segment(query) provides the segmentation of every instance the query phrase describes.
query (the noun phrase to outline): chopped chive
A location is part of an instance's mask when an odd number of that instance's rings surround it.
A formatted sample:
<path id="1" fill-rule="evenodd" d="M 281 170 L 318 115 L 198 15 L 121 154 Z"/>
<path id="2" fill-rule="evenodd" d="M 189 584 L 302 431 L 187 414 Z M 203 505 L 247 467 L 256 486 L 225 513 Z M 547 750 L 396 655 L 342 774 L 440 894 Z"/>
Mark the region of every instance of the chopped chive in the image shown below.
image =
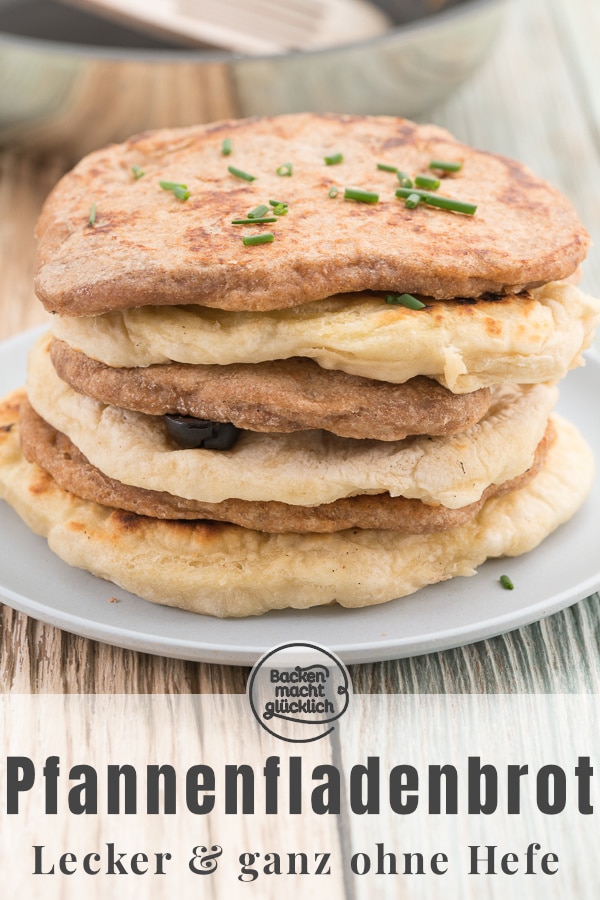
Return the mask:
<path id="1" fill-rule="evenodd" d="M 326 165 L 335 165 L 340 164 L 343 160 L 343 154 L 340 152 L 334 154 L 323 157 Z"/>
<path id="2" fill-rule="evenodd" d="M 273 242 L 274 240 L 274 234 L 270 232 L 266 232 L 256 235 L 249 235 L 243 236 L 242 241 L 245 246 L 249 246 Z"/>
<path id="3" fill-rule="evenodd" d="M 423 303 L 411 294 L 405 294 L 397 295 L 391 294 L 386 296 L 386 303 L 393 305 L 400 305 L 415 310 L 419 310 L 425 308 L 426 304 Z"/>
<path id="4" fill-rule="evenodd" d="M 249 182 L 256 180 L 256 176 L 254 176 L 248 173 L 233 166 L 228 166 L 228 172 L 237 177 L 241 179 L 245 180 Z"/>
<path id="5" fill-rule="evenodd" d="M 187 185 L 180 183 L 173 182 L 167 181 L 158 181 L 161 188 L 167 191 L 174 191 L 174 189 L 178 187 L 180 188 L 187 189 Z"/>
<path id="6" fill-rule="evenodd" d="M 435 190 L 440 187 L 440 181 L 439 179 L 421 175 L 417 175 L 414 180 L 414 185 L 419 188 L 423 188 L 433 190 Z"/>
<path id="7" fill-rule="evenodd" d="M 280 176 L 291 176 L 293 172 L 293 164 L 289 162 L 281 165 L 276 169 L 276 174 Z"/>
<path id="8" fill-rule="evenodd" d="M 164 181 L 160 181 L 159 184 L 162 189 L 168 191 L 172 192 L 177 199 L 184 201 L 188 199 L 190 194 L 186 184 Z"/>
<path id="9" fill-rule="evenodd" d="M 413 188 L 413 182 L 411 178 L 403 171 L 397 170 L 397 177 L 400 183 L 403 188 Z"/>
<path id="10" fill-rule="evenodd" d="M 371 192 L 356 188 L 346 188 L 344 192 L 344 199 L 367 203 L 377 203 L 379 200 L 379 194 L 377 193 Z"/>
<path id="11" fill-rule="evenodd" d="M 96 217 L 96 203 L 94 202 L 91 206 L 88 222 L 89 226 L 93 227 L 95 225 Z"/>
<path id="12" fill-rule="evenodd" d="M 283 201 L 271 199 L 268 202 L 271 207 L 282 206 L 288 207 L 289 203 L 287 201 Z"/>
<path id="13" fill-rule="evenodd" d="M 247 217 L 251 219 L 259 218 L 263 217 L 270 212 L 270 208 L 263 204 L 256 207 L 247 213 Z"/>
<path id="14" fill-rule="evenodd" d="M 131 169 L 134 179 L 138 179 L 144 176 L 145 172 L 140 166 L 136 165 L 131 165 Z"/>
<path id="15" fill-rule="evenodd" d="M 225 138 L 222 143 L 221 152 L 223 156 L 229 156 L 232 152 L 232 142 L 230 138 Z"/>
<path id="16" fill-rule="evenodd" d="M 328 193 L 329 198 L 334 198 L 338 196 L 339 190 L 337 187 L 333 186 L 334 187 L 331 187 Z"/>
<path id="17" fill-rule="evenodd" d="M 455 162 L 436 160 L 432 160 L 429 164 L 429 169 L 435 169 L 448 172 L 456 172 L 462 170 L 462 162 Z"/>
<path id="18" fill-rule="evenodd" d="M 280 216 L 287 215 L 288 211 L 288 204 L 278 204 L 273 207 L 273 211 L 276 216 Z"/>
<path id="19" fill-rule="evenodd" d="M 231 220 L 231 224 L 237 225 L 248 224 L 262 224 L 278 222 L 275 216 L 262 217 L 242 218 Z"/>
<path id="20" fill-rule="evenodd" d="M 410 209 L 416 208 L 419 204 L 421 199 L 418 193 L 409 193 L 405 200 L 405 206 Z"/>
<path id="21" fill-rule="evenodd" d="M 388 172 L 397 173 L 398 171 L 397 167 L 381 163 L 377 163 L 377 169 L 380 170 Z"/>
<path id="22" fill-rule="evenodd" d="M 400 188 L 395 191 L 397 197 L 405 199 L 412 194 L 417 194 L 425 204 L 473 216 L 477 208 L 475 204 L 456 200 L 435 194 L 422 190 L 414 190 Z"/>
<path id="23" fill-rule="evenodd" d="M 184 185 L 178 185 L 173 189 L 173 193 L 176 198 L 182 201 L 186 201 L 190 196 L 190 192 Z"/>
<path id="24" fill-rule="evenodd" d="M 507 575 L 503 575 L 499 577 L 499 581 L 503 588 L 507 590 L 514 590 L 514 585 L 511 579 Z"/>
<path id="25" fill-rule="evenodd" d="M 451 198 L 441 197 L 434 195 L 422 196 L 423 201 L 427 204 L 432 206 L 467 215 L 474 215 L 477 209 L 477 205 L 472 203 L 455 200 Z"/>

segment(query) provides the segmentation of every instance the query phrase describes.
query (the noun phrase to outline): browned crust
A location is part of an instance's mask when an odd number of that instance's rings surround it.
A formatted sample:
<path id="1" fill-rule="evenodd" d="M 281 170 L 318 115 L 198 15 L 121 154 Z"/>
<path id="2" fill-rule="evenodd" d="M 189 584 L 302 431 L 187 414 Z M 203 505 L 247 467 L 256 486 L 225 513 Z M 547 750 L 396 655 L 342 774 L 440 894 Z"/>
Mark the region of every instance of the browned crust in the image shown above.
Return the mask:
<path id="1" fill-rule="evenodd" d="M 25 391 L 19 390 L 3 398 L 0 404 L 0 443 L 6 442 L 7 436 L 18 426 L 20 414 L 20 409 L 26 398 Z"/>
<path id="2" fill-rule="evenodd" d="M 263 432 L 291 432 L 306 429 L 322 428 L 341 436 L 396 441 L 411 435 L 425 434 L 438 435 L 456 433 L 479 421 L 492 404 L 489 388 L 458 396 L 429 378 L 420 376 L 398 385 L 323 369 L 311 360 L 298 358 L 253 364 L 217 365 L 189 365 L 172 363 L 141 368 L 111 368 L 72 349 L 62 341 L 54 340 L 51 347 L 51 358 L 59 377 L 77 391 L 102 402 L 152 415 L 176 413 L 217 421 L 230 421 L 240 428 Z"/>
<path id="3" fill-rule="evenodd" d="M 191 520 L 206 519 L 229 522 L 259 531 L 274 533 L 329 533 L 350 528 L 395 530 L 401 533 L 423 534 L 437 532 L 460 525 L 474 517 L 489 497 L 498 496 L 522 487 L 539 471 L 555 435 L 551 422 L 538 448 L 532 467 L 522 475 L 503 484 L 488 487 L 479 501 L 459 509 L 450 509 L 440 506 L 429 506 L 418 500 L 381 494 L 350 497 L 316 507 L 301 507 L 273 501 L 256 502 L 233 499 L 214 504 L 188 500 L 170 494 L 128 486 L 108 477 L 91 465 L 67 437 L 51 427 L 24 401 L 20 413 L 20 436 L 23 453 L 29 462 L 34 462 L 54 479 L 58 485 L 82 498 L 124 511 L 154 518 Z"/>
<path id="4" fill-rule="evenodd" d="M 394 118 L 305 114 L 218 123 L 183 129 L 151 132 L 90 154 L 58 184 L 47 200 L 38 224 L 37 292 L 47 310 L 76 316 L 147 305 L 198 304 L 226 309 L 261 310 L 291 307 L 338 293 L 369 290 L 401 290 L 444 299 L 518 290 L 571 276 L 585 256 L 590 240 L 568 200 L 518 162 L 464 146 L 442 129 Z M 478 204 L 477 215 L 469 217 L 422 206 L 410 211 L 394 195 L 395 175 L 375 170 L 377 160 L 395 164 L 412 175 L 425 170 L 433 157 L 462 161 L 462 171 L 444 180 L 441 193 Z M 289 201 L 291 211 L 275 225 L 276 240 L 270 245 L 243 247 L 240 235 L 260 227 L 238 228 L 229 221 L 273 196 Z M 330 185 L 379 190 L 381 201 L 373 205 L 328 198 Z M 184 204 L 157 186 L 160 179 L 186 182 L 192 194 Z M 251 184 L 227 173 L 228 161 L 258 176 Z M 342 147 L 345 163 L 328 168 L 322 161 L 327 152 Z M 274 173 L 277 165 L 293 160 L 294 177 L 280 178 Z M 235 153 L 223 159 L 219 149 L 224 135 L 232 138 Z M 141 166 L 147 174 L 135 182 L 130 173 L 132 164 Z M 96 224 L 88 225 L 91 203 L 96 202 Z"/>

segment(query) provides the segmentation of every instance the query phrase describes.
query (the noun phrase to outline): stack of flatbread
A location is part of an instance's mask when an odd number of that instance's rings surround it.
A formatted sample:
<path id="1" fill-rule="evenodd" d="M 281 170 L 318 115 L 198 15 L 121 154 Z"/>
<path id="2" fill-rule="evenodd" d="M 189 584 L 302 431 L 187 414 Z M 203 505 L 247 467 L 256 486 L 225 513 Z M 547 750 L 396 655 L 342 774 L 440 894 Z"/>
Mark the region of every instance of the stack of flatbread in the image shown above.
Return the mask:
<path id="1" fill-rule="evenodd" d="M 457 575 L 470 575 L 485 558 L 525 553 L 576 512 L 591 486 L 591 453 L 573 426 L 552 414 L 559 380 L 582 360 L 600 313 L 600 304 L 577 288 L 574 277 L 589 242 L 569 201 L 517 162 L 466 147 L 442 129 L 393 118 L 294 115 L 144 134 L 86 157 L 50 194 L 39 221 L 38 297 L 56 318 L 31 353 L 27 389 L 4 402 L 0 476 L 4 496 L 62 558 L 153 601 L 220 616 L 243 616 L 289 606 L 301 608 L 336 602 L 348 607 L 380 603 Z M 445 208 L 438 198 L 460 201 L 457 209 Z"/>

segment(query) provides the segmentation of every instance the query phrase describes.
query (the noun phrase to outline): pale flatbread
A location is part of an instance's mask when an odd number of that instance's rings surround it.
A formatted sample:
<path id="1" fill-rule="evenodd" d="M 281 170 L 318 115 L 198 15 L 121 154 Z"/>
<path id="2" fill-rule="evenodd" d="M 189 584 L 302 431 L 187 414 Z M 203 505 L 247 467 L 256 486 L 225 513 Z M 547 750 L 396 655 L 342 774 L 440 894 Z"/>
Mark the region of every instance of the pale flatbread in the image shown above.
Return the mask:
<path id="1" fill-rule="evenodd" d="M 82 498 L 115 508 L 160 519 L 207 519 L 233 523 L 260 531 L 272 533 L 329 533 L 357 527 L 387 529 L 408 534 L 431 533 L 459 525 L 473 518 L 487 499 L 521 487 L 541 469 L 555 434 L 551 423 L 537 449 L 532 467 L 518 477 L 500 485 L 489 485 L 479 501 L 459 509 L 427 505 L 421 501 L 383 494 L 354 496 L 313 507 L 286 504 L 274 501 L 260 502 L 231 499 L 215 504 L 183 499 L 163 491 L 152 491 L 124 484 L 108 477 L 91 465 L 70 440 L 47 424 L 26 401 L 21 404 L 19 426 L 22 451 L 28 462 L 34 462 L 51 475 L 60 487 Z"/>
<path id="2" fill-rule="evenodd" d="M 47 200 L 38 225 L 39 244 L 36 289 L 47 310 L 76 316 L 146 305 L 194 304 L 240 310 L 273 309 L 299 305 L 337 293 L 372 289 L 418 292 L 446 299 L 538 285 L 570 276 L 585 256 L 589 239 L 568 199 L 517 162 L 465 146 L 441 128 L 394 118 L 306 114 L 225 122 L 141 135 L 92 153 L 59 183 Z M 393 164 L 411 175 L 427 172 L 431 160 L 462 161 L 462 171 L 444 179 L 438 193 L 478 204 L 473 217 L 422 206 L 410 211 L 396 195 L 397 175 L 377 170 L 377 162 Z M 272 198 L 289 201 L 289 212 L 271 227 L 276 236 L 272 244 L 245 247 L 241 236 L 264 230 L 264 226 L 234 226 L 230 221 Z M 380 192 L 378 204 L 358 203 L 342 199 L 346 186 Z M 159 187 L 160 180 L 187 184 L 191 196 L 184 202 Z M 251 184 L 227 172 L 230 164 L 256 177 Z M 327 166 L 324 156 L 343 152 L 343 164 Z M 278 176 L 276 169 L 289 161 L 294 166 L 291 177 Z M 225 158 L 220 151 L 224 137 L 232 139 L 233 153 Z M 135 180 L 130 166 L 138 165 L 146 174 Z M 95 225 L 88 225 L 91 203 L 96 203 Z M 343 189 L 335 200 L 328 196 L 332 184 Z"/>
<path id="3" fill-rule="evenodd" d="M 530 468 L 558 391 L 551 385 L 505 385 L 494 388 L 494 399 L 485 418 L 462 433 L 450 436 L 409 438 L 399 443 L 341 438 L 324 431 L 304 431 L 291 434 L 244 433 L 231 450 L 177 449 L 167 432 L 162 417 L 153 417 L 106 405 L 77 393 L 58 377 L 50 359 L 50 338 L 47 334 L 38 341 L 30 355 L 28 394 L 33 409 L 57 430 L 68 436 L 94 467 L 110 477 L 130 485 L 215 504 L 231 497 L 256 501 L 273 500 L 310 507 L 360 493 L 390 493 L 456 508 L 477 501 L 489 484 L 500 484 Z"/>
<path id="4" fill-rule="evenodd" d="M 558 437 L 549 453 L 545 468 L 525 487 L 501 498 L 489 500 L 475 519 L 466 525 L 430 536 L 401 536 L 389 531 L 347 531 L 329 535 L 266 535 L 230 524 L 160 521 L 120 512 L 80 499 L 58 487 L 51 477 L 22 457 L 17 434 L 18 398 L 7 398 L 0 412 L 0 493 L 35 532 L 47 537 L 50 548 L 69 564 L 83 568 L 151 601 L 217 616 L 246 616 L 286 607 L 304 608 L 336 602 L 346 607 L 364 607 L 410 594 L 421 587 L 459 575 L 470 575 L 488 557 L 521 555 L 537 546 L 549 533 L 576 513 L 592 485 L 593 455 L 575 428 L 563 420 L 557 419 Z"/>
<path id="5" fill-rule="evenodd" d="M 334 297 L 295 309 L 260 313 L 231 313 L 194 306 L 169 308 L 151 307 L 86 318 L 56 317 L 52 324 L 53 333 L 73 348 L 112 367 L 134 367 L 174 361 L 191 364 L 251 363 L 299 356 L 313 359 L 323 367 L 382 381 L 402 383 L 418 375 L 430 376 L 457 394 L 500 383 L 534 383 L 560 379 L 571 368 L 581 363 L 581 352 L 590 345 L 600 314 L 600 302 L 567 283 L 553 283 L 520 297 L 510 296 L 494 301 L 436 303 L 417 311 L 386 304 L 383 296 Z"/>

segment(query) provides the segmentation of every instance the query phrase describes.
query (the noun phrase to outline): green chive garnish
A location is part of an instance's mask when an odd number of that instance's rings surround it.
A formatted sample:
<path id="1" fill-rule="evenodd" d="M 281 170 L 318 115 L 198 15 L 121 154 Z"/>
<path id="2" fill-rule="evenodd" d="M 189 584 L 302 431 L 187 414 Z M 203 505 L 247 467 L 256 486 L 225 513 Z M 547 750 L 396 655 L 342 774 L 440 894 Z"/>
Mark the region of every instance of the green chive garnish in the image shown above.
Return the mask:
<path id="1" fill-rule="evenodd" d="M 138 179 L 144 176 L 145 172 L 140 166 L 136 165 L 131 165 L 131 169 L 134 179 Z"/>
<path id="2" fill-rule="evenodd" d="M 252 224 L 264 224 L 277 222 L 277 218 L 274 216 L 262 217 L 242 218 L 231 220 L 231 224 L 237 225 Z"/>
<path id="3" fill-rule="evenodd" d="M 504 589 L 509 590 L 514 590 L 514 585 L 511 579 L 506 575 L 502 575 L 499 579 L 500 583 Z"/>
<path id="4" fill-rule="evenodd" d="M 400 305 L 415 310 L 425 309 L 426 305 L 412 295 L 404 293 L 406 294 L 396 295 L 391 294 L 386 296 L 386 303 L 393 305 Z"/>
<path id="5" fill-rule="evenodd" d="M 91 206 L 88 222 L 89 226 L 93 226 L 95 225 L 96 217 L 96 203 L 93 203 Z"/>
<path id="6" fill-rule="evenodd" d="M 418 193 L 409 193 L 405 200 L 405 206 L 410 209 L 416 208 L 420 202 L 421 199 Z"/>
<path id="7" fill-rule="evenodd" d="M 413 194 L 418 195 L 424 203 L 436 207 L 469 215 L 473 215 L 478 207 L 474 204 L 456 200 L 435 194 L 422 190 L 415 190 L 400 188 L 395 191 L 397 197 L 405 199 Z"/>
<path id="8" fill-rule="evenodd" d="M 448 172 L 456 172 L 461 170 L 462 166 L 462 162 L 453 162 L 436 160 L 432 160 L 429 164 L 429 169 L 435 169 Z"/>
<path id="9" fill-rule="evenodd" d="M 280 176 L 291 176 L 293 172 L 293 164 L 288 162 L 279 166 L 276 170 L 276 174 Z"/>
<path id="10" fill-rule="evenodd" d="M 159 181 L 159 184 L 162 189 L 169 191 L 173 191 L 177 187 L 186 189 L 187 185 L 181 183 L 177 183 L 168 181 Z"/>
<path id="11" fill-rule="evenodd" d="M 436 190 L 440 185 L 440 181 L 439 179 L 421 175 L 417 175 L 414 180 L 414 185 L 419 188 L 423 188 L 431 190 Z"/>
<path id="12" fill-rule="evenodd" d="M 328 193 L 328 194 L 330 198 L 334 198 L 338 196 L 339 190 L 338 188 L 334 186 L 335 187 L 331 187 Z"/>
<path id="13" fill-rule="evenodd" d="M 377 163 L 377 169 L 380 170 L 388 172 L 397 173 L 398 171 L 397 167 L 381 163 Z"/>
<path id="14" fill-rule="evenodd" d="M 270 208 L 266 205 L 262 204 L 249 211 L 247 215 L 250 219 L 260 218 L 265 216 L 266 214 L 270 212 Z"/>
<path id="15" fill-rule="evenodd" d="M 250 246 L 260 244 L 269 243 L 274 241 L 274 234 L 270 232 L 266 232 L 261 234 L 255 235 L 251 235 L 243 236 L 242 241 L 245 246 Z"/>
<path id="16" fill-rule="evenodd" d="M 340 152 L 334 154 L 323 157 L 326 165 L 335 165 L 340 164 L 343 160 L 343 154 Z"/>
<path id="17" fill-rule="evenodd" d="M 413 182 L 409 176 L 404 172 L 397 170 L 397 177 L 400 183 L 403 188 L 413 188 Z"/>
<path id="18" fill-rule="evenodd" d="M 256 176 L 254 176 L 248 173 L 233 166 L 228 166 L 228 172 L 237 177 L 241 179 L 245 180 L 249 182 L 256 180 Z"/>
<path id="19" fill-rule="evenodd" d="M 184 201 L 188 199 L 190 195 L 190 193 L 185 184 L 166 181 L 160 181 L 159 184 L 162 189 L 168 191 L 172 192 L 177 199 Z"/>
<path id="20" fill-rule="evenodd" d="M 379 200 L 379 194 L 355 188 L 346 188 L 344 192 L 344 199 L 367 203 L 377 203 Z"/>
<path id="21" fill-rule="evenodd" d="M 227 156 L 231 154 L 232 150 L 232 143 L 231 139 L 227 138 L 223 140 L 222 145 L 221 151 L 223 156 Z"/>
<path id="22" fill-rule="evenodd" d="M 289 205 L 286 201 L 271 200 L 269 202 L 270 206 L 273 207 L 273 213 L 278 216 L 286 215 L 288 211 Z"/>

